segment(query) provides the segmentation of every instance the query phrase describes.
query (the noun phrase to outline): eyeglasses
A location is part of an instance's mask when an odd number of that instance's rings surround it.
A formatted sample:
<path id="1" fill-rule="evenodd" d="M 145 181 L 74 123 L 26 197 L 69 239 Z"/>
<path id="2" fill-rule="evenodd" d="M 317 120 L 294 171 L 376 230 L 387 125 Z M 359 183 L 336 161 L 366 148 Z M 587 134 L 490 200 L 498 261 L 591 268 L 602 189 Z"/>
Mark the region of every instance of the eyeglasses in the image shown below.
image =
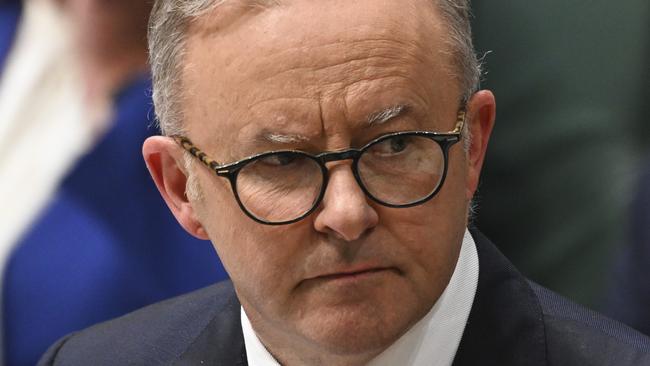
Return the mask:
<path id="1" fill-rule="evenodd" d="M 408 131 L 392 133 L 378 137 L 359 149 L 350 149 L 313 155 L 299 150 L 270 151 L 251 156 L 238 161 L 222 165 L 212 159 L 194 145 L 188 138 L 181 136 L 172 136 L 184 149 L 221 177 L 229 179 L 236 200 L 243 212 L 258 223 L 270 225 L 290 224 L 305 218 L 317 208 L 323 198 L 329 180 L 326 163 L 352 159 L 351 169 L 357 182 L 365 194 L 372 200 L 382 205 L 395 208 L 410 207 L 424 203 L 436 195 L 441 188 L 447 175 L 449 148 L 460 140 L 465 121 L 465 109 L 459 109 L 455 129 L 446 133 L 422 131 Z"/>

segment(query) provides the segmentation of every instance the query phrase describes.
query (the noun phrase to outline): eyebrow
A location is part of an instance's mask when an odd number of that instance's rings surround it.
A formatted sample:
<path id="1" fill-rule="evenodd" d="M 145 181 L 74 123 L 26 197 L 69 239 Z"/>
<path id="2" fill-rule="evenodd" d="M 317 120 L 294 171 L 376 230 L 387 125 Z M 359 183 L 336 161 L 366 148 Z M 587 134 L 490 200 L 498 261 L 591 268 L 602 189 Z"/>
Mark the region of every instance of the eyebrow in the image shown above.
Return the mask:
<path id="1" fill-rule="evenodd" d="M 369 125 L 379 125 L 387 122 L 406 113 L 411 108 L 405 104 L 398 104 L 386 108 L 377 112 L 370 114 L 367 119 Z"/>
<path id="2" fill-rule="evenodd" d="M 303 135 L 297 134 L 273 132 L 268 130 L 261 133 L 254 138 L 257 142 L 262 142 L 278 144 L 295 144 L 307 142 L 311 139 Z M 371 114 L 367 118 L 368 125 L 380 125 L 405 114 L 410 110 L 410 106 L 405 104 L 396 104 Z"/>
<path id="3" fill-rule="evenodd" d="M 262 134 L 261 136 L 264 141 L 269 142 L 283 144 L 301 143 L 310 140 L 306 137 L 298 134 L 286 134 L 271 132 Z"/>
<path id="4" fill-rule="evenodd" d="M 268 8 L 280 6 L 280 1 L 278 0 L 249 0 L 247 3 L 248 6 L 252 8 L 265 9 L 270 9 Z"/>

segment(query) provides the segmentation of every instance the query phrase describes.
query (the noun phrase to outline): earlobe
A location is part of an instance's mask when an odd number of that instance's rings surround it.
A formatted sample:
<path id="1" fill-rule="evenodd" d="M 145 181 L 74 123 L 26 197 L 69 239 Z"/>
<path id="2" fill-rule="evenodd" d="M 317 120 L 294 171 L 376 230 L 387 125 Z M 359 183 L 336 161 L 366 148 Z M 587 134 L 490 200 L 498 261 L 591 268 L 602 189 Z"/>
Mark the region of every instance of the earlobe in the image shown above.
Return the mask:
<path id="1" fill-rule="evenodd" d="M 186 231 L 197 238 L 207 240 L 208 238 L 207 234 L 199 220 L 194 208 L 186 196 L 187 175 L 183 165 L 183 153 L 171 138 L 160 136 L 154 136 L 149 138 L 144 142 L 143 149 L 143 155 L 148 169 L 161 195 L 169 208 L 177 220 Z"/>
<path id="2" fill-rule="evenodd" d="M 479 179 L 489 140 L 495 121 L 496 111 L 496 107 L 494 95 L 489 90 L 481 90 L 473 95 L 469 102 L 467 107 L 468 113 L 467 115 L 471 137 L 471 141 L 467 155 L 468 163 L 467 200 L 472 199 L 478 187 Z"/>

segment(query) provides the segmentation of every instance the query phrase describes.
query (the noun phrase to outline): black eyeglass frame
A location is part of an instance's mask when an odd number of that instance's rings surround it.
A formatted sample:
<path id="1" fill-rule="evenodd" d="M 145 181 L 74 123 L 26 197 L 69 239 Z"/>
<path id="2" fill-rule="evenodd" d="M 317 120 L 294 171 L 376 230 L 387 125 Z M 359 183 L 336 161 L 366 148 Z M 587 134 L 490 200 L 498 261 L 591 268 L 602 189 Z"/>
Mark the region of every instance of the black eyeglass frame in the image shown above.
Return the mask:
<path id="1" fill-rule="evenodd" d="M 267 225 L 282 225 L 294 223 L 303 219 L 315 211 L 323 199 L 329 180 L 329 173 L 325 164 L 331 162 L 352 159 L 351 169 L 354 177 L 362 191 L 373 201 L 384 206 L 394 208 L 405 208 L 419 205 L 433 198 L 441 189 L 445 181 L 448 170 L 448 157 L 450 147 L 459 142 L 464 128 L 466 112 L 462 107 L 458 112 L 454 130 L 445 133 L 425 131 L 404 131 L 386 134 L 374 139 L 358 149 L 352 148 L 331 152 L 325 152 L 315 155 L 299 150 L 278 150 L 259 153 L 234 162 L 221 165 L 198 148 L 187 137 L 179 135 L 171 136 L 181 147 L 203 163 L 207 167 L 215 172 L 217 176 L 227 178 L 230 182 L 233 193 L 238 204 L 244 213 L 256 222 Z M 444 163 L 442 175 L 437 187 L 428 195 L 418 200 L 404 204 L 392 204 L 379 199 L 369 192 L 359 175 L 358 162 L 363 153 L 373 145 L 396 136 L 420 136 L 429 138 L 439 144 L 443 153 Z M 298 154 L 315 161 L 321 168 L 323 180 L 319 194 L 313 203 L 311 208 L 295 219 L 279 222 L 267 221 L 257 217 L 248 210 L 242 202 L 237 191 L 237 177 L 241 169 L 250 163 L 265 157 L 284 153 Z"/>

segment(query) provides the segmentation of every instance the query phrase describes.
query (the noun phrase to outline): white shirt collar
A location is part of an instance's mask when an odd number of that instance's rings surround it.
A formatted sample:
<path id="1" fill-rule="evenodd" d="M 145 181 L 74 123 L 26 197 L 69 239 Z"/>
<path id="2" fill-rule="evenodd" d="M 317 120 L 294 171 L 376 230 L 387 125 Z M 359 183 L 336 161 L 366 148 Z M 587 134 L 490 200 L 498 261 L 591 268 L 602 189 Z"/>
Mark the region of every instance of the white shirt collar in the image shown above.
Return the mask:
<path id="1" fill-rule="evenodd" d="M 405 334 L 386 350 L 369 362 L 368 366 L 392 366 L 396 365 L 411 366 L 447 366 L 452 364 L 466 325 L 474 299 L 478 282 L 479 270 L 479 261 L 475 243 L 469 232 L 466 230 L 455 270 L 445 290 L 430 311 Z M 279 366 L 279 364 L 266 349 L 255 333 L 245 312 L 242 307 L 241 312 L 241 320 L 248 362 L 249 366 Z"/>

